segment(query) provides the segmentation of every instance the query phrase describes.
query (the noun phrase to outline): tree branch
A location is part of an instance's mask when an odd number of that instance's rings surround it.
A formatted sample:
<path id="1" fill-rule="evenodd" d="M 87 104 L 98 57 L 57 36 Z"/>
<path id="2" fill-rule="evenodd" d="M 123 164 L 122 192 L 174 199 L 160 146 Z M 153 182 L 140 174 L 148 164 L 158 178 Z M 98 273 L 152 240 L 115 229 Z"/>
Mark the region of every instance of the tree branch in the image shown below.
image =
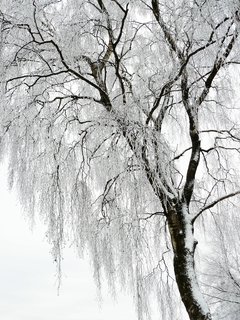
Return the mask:
<path id="1" fill-rule="evenodd" d="M 210 89 L 212 85 L 212 83 L 219 71 L 223 65 L 225 61 L 231 52 L 234 45 L 238 36 L 238 30 L 235 30 L 233 35 L 224 52 L 220 58 L 216 57 L 213 68 L 212 69 L 206 81 L 205 82 L 205 87 L 197 100 L 197 104 L 200 105 L 205 99 L 208 94 Z M 226 36 L 222 39 L 225 40 Z"/>
<path id="2" fill-rule="evenodd" d="M 183 54 L 177 45 L 176 41 L 175 40 L 172 36 L 167 26 L 163 20 L 159 9 L 158 0 L 152 0 L 152 10 L 157 22 L 158 22 L 163 32 L 165 37 L 167 40 L 169 44 L 171 49 L 175 52 L 180 61 L 181 61 L 184 59 L 184 55 Z"/>
<path id="3" fill-rule="evenodd" d="M 219 198 L 202 208 L 197 214 L 193 217 L 192 222 L 196 222 L 194 221 L 205 211 L 213 207 L 220 202 L 224 200 L 235 196 L 239 194 L 240 194 L 240 190 L 235 192 L 234 192 Z"/>

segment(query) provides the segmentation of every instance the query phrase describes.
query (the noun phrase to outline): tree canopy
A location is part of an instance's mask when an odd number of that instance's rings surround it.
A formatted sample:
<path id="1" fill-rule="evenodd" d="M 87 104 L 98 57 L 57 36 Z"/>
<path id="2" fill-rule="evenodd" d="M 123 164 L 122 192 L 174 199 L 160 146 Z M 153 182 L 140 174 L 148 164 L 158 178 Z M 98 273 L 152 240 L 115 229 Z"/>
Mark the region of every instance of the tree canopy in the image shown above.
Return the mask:
<path id="1" fill-rule="evenodd" d="M 190 319 L 221 319 L 226 309 L 226 296 L 235 289 L 234 298 L 228 303 L 239 304 L 239 281 L 237 277 L 239 246 L 239 196 L 240 192 L 239 165 L 240 138 L 238 97 L 239 75 L 239 0 L 180 0 L 176 1 L 74 0 L 3 0 L 0 5 L 1 39 L 1 95 L 0 139 L 1 157 L 9 160 L 9 185 L 16 186 L 25 211 L 32 221 L 37 213 L 47 225 L 47 236 L 52 246 L 52 253 L 60 272 L 63 248 L 69 240 L 82 258 L 87 251 L 90 255 L 97 287 L 101 289 L 101 278 L 104 273 L 114 296 L 117 283 L 133 294 L 139 320 L 151 317 L 151 300 L 156 299 L 160 308 L 159 319 L 182 319 L 185 310 L 176 301 L 182 300 Z M 209 265 L 226 273 L 224 285 Z M 228 287 L 224 286 L 230 279 L 233 284 Z M 229 254 L 230 247 L 235 253 Z"/>

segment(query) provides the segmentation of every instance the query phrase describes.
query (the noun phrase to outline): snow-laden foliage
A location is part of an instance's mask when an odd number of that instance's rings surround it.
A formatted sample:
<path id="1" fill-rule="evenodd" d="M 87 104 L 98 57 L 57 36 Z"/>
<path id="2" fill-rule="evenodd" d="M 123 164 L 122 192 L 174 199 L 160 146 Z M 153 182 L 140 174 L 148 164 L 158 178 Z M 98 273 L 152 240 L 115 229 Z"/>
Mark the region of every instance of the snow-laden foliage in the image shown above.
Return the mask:
<path id="1" fill-rule="evenodd" d="M 231 267 L 235 260 L 226 253 L 237 206 L 237 197 L 240 192 L 239 181 L 239 117 L 238 98 L 235 92 L 238 73 L 239 57 L 238 35 L 240 14 L 238 1 L 223 0 L 189 1 L 61 0 L 30 0 L 4 1 L 0 5 L 1 41 L 1 97 L 0 138 L 1 158 L 7 157 L 9 161 L 9 184 L 16 187 L 25 211 L 32 221 L 37 213 L 47 226 L 47 236 L 52 246 L 52 253 L 61 274 L 60 266 L 64 246 L 70 241 L 81 257 L 87 251 L 90 255 L 96 284 L 100 290 L 103 274 L 107 278 L 111 292 L 115 296 L 116 284 L 132 293 L 140 319 L 151 318 L 151 301 L 156 300 L 161 308 L 159 319 L 182 319 L 185 311 L 175 302 L 180 300 L 177 286 L 190 318 L 212 319 L 201 293 L 202 287 L 211 298 L 212 294 L 206 286 L 198 287 L 194 264 L 196 243 L 192 227 L 199 216 L 204 222 L 196 225 L 199 240 L 206 234 L 206 241 L 211 241 L 215 225 L 221 225 L 221 233 L 227 231 L 224 238 L 214 231 L 219 239 L 209 252 L 218 248 L 220 256 L 212 260 L 205 253 L 206 263 L 222 266 L 228 275 L 237 281 Z M 211 272 L 203 271 L 205 264 L 201 262 L 201 282 L 211 279 Z M 220 312 L 224 297 L 219 295 L 220 307 L 211 306 L 213 312 Z M 219 224 L 212 223 L 211 214 L 217 221 L 220 215 Z M 228 210 L 222 210 L 222 203 L 227 203 Z M 227 228 L 222 222 L 225 218 L 228 222 Z"/>

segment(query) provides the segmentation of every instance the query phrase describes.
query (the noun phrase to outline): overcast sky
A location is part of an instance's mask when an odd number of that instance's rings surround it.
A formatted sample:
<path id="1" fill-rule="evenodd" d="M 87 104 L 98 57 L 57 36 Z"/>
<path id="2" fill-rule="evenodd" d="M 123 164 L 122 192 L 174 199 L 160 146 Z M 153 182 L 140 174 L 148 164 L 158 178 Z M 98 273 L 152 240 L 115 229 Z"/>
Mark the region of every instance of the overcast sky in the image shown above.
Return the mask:
<path id="1" fill-rule="evenodd" d="M 7 187 L 6 168 L 0 165 L 0 213 L 1 217 L 0 230 L 0 319 L 7 320 L 106 320 L 112 320 L 114 315 L 114 320 L 137 320 L 131 298 L 120 294 L 117 304 L 112 300 L 106 290 L 104 290 L 103 303 L 101 309 L 96 298 L 96 289 L 87 263 L 76 258 L 74 253 L 70 249 L 65 252 L 65 257 L 63 265 L 63 283 L 59 296 L 57 293 L 55 266 L 52 261 L 49 244 L 44 241 L 44 226 L 38 225 L 32 233 L 29 228 L 28 223 L 24 220 L 14 194 L 8 192 Z"/>

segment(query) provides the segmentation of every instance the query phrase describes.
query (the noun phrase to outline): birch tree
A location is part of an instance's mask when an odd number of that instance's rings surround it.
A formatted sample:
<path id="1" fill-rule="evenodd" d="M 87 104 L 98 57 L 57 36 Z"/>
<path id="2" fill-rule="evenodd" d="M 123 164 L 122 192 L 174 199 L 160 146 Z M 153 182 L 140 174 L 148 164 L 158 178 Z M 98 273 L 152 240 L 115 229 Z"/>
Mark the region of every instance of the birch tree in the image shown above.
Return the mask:
<path id="1" fill-rule="evenodd" d="M 229 241 L 228 235 L 231 228 L 240 228 L 236 216 L 239 209 L 239 111 L 234 86 L 239 63 L 239 0 L 180 0 L 176 1 L 77 0 L 1 0 L 1 6 L 1 129 L 1 156 L 9 160 L 9 184 L 16 187 L 24 209 L 32 222 L 37 213 L 47 226 L 47 236 L 52 246 L 52 253 L 60 272 L 63 247 L 70 240 L 81 258 L 86 251 L 90 255 L 96 284 L 100 290 L 102 276 L 106 275 L 111 293 L 115 295 L 116 283 L 132 293 L 139 319 L 150 319 L 152 298 L 156 299 L 160 307 L 159 319 L 182 319 L 183 315 L 176 306 L 176 299 L 182 300 L 190 320 L 212 320 L 214 312 L 205 293 L 205 288 L 198 280 L 201 252 L 197 252 L 199 260 L 195 256 L 198 245 L 194 229 L 200 243 L 204 234 L 211 235 L 211 219 L 222 221 L 222 233 L 228 230 L 222 240 Z"/>

